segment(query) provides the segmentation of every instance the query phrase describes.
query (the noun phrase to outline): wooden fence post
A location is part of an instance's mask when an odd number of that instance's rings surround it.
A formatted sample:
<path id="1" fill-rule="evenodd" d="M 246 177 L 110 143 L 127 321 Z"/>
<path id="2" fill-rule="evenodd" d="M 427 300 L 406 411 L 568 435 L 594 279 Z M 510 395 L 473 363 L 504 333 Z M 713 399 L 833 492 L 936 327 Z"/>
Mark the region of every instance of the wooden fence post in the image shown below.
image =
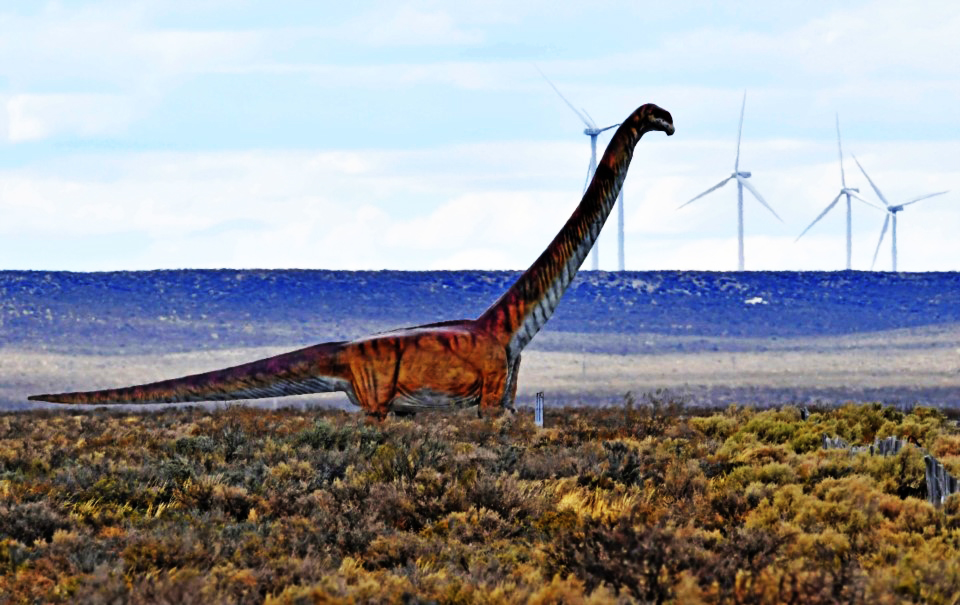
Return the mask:
<path id="1" fill-rule="evenodd" d="M 928 493 L 928 500 L 937 507 L 940 507 L 949 496 L 954 493 L 960 493 L 960 486 L 957 479 L 948 473 L 945 467 L 931 455 L 927 454 L 924 458 L 926 474 L 926 481 Z"/>
<path id="2" fill-rule="evenodd" d="M 936 507 L 941 507 L 946 499 L 953 493 L 960 493 L 960 481 L 948 473 L 945 467 L 938 461 L 924 450 L 919 448 L 924 455 L 926 487 L 928 501 Z M 909 443 L 905 440 L 894 436 L 875 440 L 873 444 L 852 447 L 839 437 L 830 437 L 823 433 L 822 438 L 822 449 L 847 449 L 851 455 L 859 453 L 877 454 L 882 456 L 895 455 Z"/>

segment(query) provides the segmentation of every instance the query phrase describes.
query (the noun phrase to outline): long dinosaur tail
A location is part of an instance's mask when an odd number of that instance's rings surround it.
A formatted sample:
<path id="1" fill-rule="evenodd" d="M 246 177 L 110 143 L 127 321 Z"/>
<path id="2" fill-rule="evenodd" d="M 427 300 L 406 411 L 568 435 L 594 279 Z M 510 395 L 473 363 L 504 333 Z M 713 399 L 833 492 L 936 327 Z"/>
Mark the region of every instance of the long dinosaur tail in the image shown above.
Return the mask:
<path id="1" fill-rule="evenodd" d="M 261 398 L 334 391 L 349 391 L 350 385 L 346 378 L 347 366 L 340 360 L 344 342 L 331 342 L 317 345 L 272 357 L 224 369 L 146 384 L 114 389 L 29 396 L 29 400 L 69 404 L 157 403 L 214 401 Z"/>
<path id="2" fill-rule="evenodd" d="M 514 359 L 548 320 L 594 244 L 606 219 L 611 211 L 625 178 L 636 144 L 645 133 L 654 130 L 663 131 L 672 136 L 674 132 L 671 114 L 655 105 L 649 104 L 640 107 L 623 122 L 610 140 L 591 182 L 579 205 L 548 247 L 530 267 L 477 321 L 489 332 L 496 335 L 507 349 L 509 359 Z"/>

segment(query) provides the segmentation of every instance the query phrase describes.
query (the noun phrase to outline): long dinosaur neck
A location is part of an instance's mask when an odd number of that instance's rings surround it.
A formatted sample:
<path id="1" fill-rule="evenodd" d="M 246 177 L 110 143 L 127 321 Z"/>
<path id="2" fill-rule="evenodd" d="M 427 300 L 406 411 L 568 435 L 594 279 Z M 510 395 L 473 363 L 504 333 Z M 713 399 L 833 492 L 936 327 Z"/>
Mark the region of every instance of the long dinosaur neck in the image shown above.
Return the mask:
<path id="1" fill-rule="evenodd" d="M 499 299 L 478 318 L 478 323 L 504 344 L 510 357 L 516 357 L 548 320 L 597 239 L 602 228 L 614 205 L 626 175 L 636 144 L 642 135 L 627 121 L 614 134 L 579 205 L 551 243 L 541 255 Z"/>

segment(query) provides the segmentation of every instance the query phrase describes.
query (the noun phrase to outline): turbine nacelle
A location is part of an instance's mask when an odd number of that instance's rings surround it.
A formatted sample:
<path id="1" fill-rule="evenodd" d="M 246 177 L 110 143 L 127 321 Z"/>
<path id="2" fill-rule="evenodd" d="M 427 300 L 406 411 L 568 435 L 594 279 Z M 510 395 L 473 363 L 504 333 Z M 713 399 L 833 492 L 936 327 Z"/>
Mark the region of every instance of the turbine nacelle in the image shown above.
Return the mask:
<path id="1" fill-rule="evenodd" d="M 842 194 L 848 194 L 859 193 L 859 188 L 854 188 L 844 187 L 840 190 Z"/>
<path id="2" fill-rule="evenodd" d="M 607 130 L 620 126 L 620 123 L 617 123 L 604 128 L 590 127 L 584 129 L 584 134 L 589 136 L 594 137 Z"/>
<path id="3" fill-rule="evenodd" d="M 733 173 L 722 181 L 681 205 L 680 209 L 724 186 L 727 182 L 736 181 L 738 190 L 738 270 L 743 271 L 744 265 L 743 189 L 745 189 L 762 205 L 778 219 L 782 222 L 782 220 L 768 203 L 764 199 L 753 185 L 746 180 L 752 176 L 752 172 L 739 170 L 740 147 L 745 106 L 746 91 L 744 93 L 738 129 L 735 165 Z"/>
<path id="4" fill-rule="evenodd" d="M 582 121 L 586 127 L 583 132 L 591 138 L 591 158 L 584 186 L 585 192 L 593 177 L 596 167 L 596 147 L 598 135 L 605 131 L 618 127 L 622 123 L 618 123 L 602 128 L 598 127 L 593 119 L 585 109 L 577 109 L 560 91 L 553 83 L 539 68 L 535 66 L 537 70 L 558 95 Z M 618 213 L 619 217 L 618 228 L 618 256 L 619 262 L 618 267 L 620 271 L 624 271 L 623 230 L 623 193 L 622 188 L 618 202 L 619 208 Z M 598 249 L 599 242 L 595 242 L 591 254 L 591 264 L 593 270 L 599 270 Z M 663 129 L 669 135 L 673 134 L 671 123 L 669 130 Z"/>
<path id="5" fill-rule="evenodd" d="M 905 206 L 933 197 L 945 194 L 948 191 L 944 191 L 923 195 L 915 198 L 901 204 L 891 205 L 854 156 L 855 161 L 863 174 L 877 195 L 885 205 L 886 215 L 871 266 L 872 270 L 889 225 L 893 216 L 892 227 L 892 270 L 897 271 L 897 213 L 903 210 Z"/>

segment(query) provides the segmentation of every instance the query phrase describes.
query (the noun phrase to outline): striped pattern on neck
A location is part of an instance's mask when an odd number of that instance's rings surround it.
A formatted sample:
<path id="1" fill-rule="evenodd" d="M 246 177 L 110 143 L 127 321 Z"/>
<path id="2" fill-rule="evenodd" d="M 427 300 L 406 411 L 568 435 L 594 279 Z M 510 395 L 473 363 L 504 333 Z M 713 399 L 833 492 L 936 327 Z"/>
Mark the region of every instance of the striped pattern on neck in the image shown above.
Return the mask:
<path id="1" fill-rule="evenodd" d="M 493 334 L 506 346 L 509 358 L 515 358 L 551 317 L 565 291 L 572 281 L 596 241 L 605 222 L 612 210 L 621 188 L 636 145 L 644 131 L 638 132 L 636 122 L 628 119 L 614 134 L 579 205 L 545 251 L 495 303 L 477 321 Z"/>

